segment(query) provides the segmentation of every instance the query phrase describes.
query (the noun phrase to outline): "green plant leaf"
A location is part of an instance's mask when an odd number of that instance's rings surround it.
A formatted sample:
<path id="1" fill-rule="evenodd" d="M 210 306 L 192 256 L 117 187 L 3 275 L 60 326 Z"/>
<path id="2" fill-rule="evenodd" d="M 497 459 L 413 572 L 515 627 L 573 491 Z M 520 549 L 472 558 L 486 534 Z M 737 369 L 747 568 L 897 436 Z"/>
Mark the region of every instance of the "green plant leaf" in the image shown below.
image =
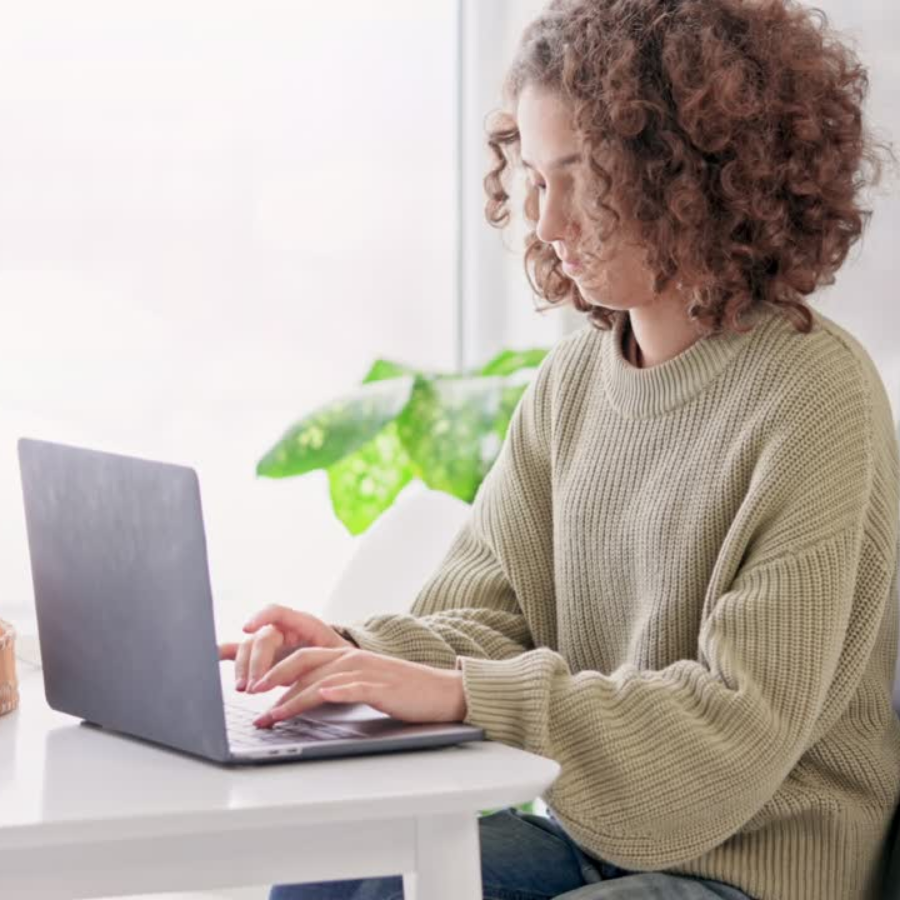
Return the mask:
<path id="1" fill-rule="evenodd" d="M 508 375 L 523 368 L 538 367 L 549 351 L 543 348 L 534 348 L 529 350 L 521 351 L 506 350 L 497 355 L 480 370 L 479 374 L 483 376 L 497 376 Z"/>
<path id="2" fill-rule="evenodd" d="M 416 376 L 416 371 L 402 364 L 382 359 L 378 359 L 373 364 L 369 371 L 363 380 L 363 384 L 384 380 L 393 379 L 405 376 Z"/>
<path id="3" fill-rule="evenodd" d="M 421 372 L 394 361 L 379 358 L 371 366 L 360 388 L 314 411 L 292 426 L 257 465 L 257 474 L 272 477 L 289 477 L 324 468 L 328 473 L 331 496 L 336 515 L 354 535 L 366 530 L 415 476 L 432 488 L 442 490 L 471 503 L 505 440 L 509 424 L 529 380 L 523 369 L 538 367 L 548 352 L 545 348 L 520 351 L 504 350 L 480 370 L 451 375 Z"/>
<path id="4" fill-rule="evenodd" d="M 526 813 L 535 814 L 535 801 L 530 801 L 526 803 L 516 805 L 514 808 Z M 486 816 L 510 807 L 499 808 L 479 811 L 479 816 Z"/>
<path id="5" fill-rule="evenodd" d="M 328 468 L 328 475 L 332 504 L 338 518 L 354 536 L 363 532 L 389 507 L 406 484 L 418 474 L 400 439 L 396 422 L 390 422 L 368 443 Z"/>
<path id="6" fill-rule="evenodd" d="M 257 475 L 276 478 L 300 475 L 319 468 L 328 468 L 372 440 L 410 401 L 415 381 L 410 375 L 365 385 L 318 409 L 292 426 L 257 465 Z"/>
<path id="7" fill-rule="evenodd" d="M 472 501 L 482 480 L 496 458 L 502 444 L 502 438 L 497 430 L 498 419 L 505 417 L 510 395 L 505 393 L 508 387 L 503 378 L 442 378 L 431 381 L 419 375 L 416 379 L 411 400 L 397 418 L 398 433 L 410 457 L 421 472 L 420 477 L 432 489 L 442 490 L 468 502 Z"/>

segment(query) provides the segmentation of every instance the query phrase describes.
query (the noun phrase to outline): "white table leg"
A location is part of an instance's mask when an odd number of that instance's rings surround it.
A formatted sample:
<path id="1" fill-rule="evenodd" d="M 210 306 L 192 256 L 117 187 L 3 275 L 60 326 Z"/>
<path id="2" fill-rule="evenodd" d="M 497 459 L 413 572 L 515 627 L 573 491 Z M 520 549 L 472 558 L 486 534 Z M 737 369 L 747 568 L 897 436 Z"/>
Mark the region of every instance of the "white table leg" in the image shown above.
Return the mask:
<path id="1" fill-rule="evenodd" d="M 417 818 L 416 841 L 416 872 L 414 878 L 404 877 L 404 900 L 482 900 L 481 863 L 478 818 L 477 814 L 469 813 Z"/>

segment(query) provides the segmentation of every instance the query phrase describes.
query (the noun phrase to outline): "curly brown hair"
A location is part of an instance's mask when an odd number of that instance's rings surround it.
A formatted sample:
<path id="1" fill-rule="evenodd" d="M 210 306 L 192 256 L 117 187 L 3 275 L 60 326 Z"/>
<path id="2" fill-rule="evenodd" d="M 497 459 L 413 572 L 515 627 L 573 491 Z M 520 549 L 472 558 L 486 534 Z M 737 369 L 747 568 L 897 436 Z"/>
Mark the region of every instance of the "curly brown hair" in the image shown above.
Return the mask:
<path id="1" fill-rule="evenodd" d="M 486 129 L 494 163 L 484 180 L 487 220 L 502 229 L 510 220 L 504 176 L 511 162 L 521 163 L 515 105 L 525 85 L 554 90 L 571 108 L 573 127 L 583 140 L 592 192 L 584 212 L 605 241 L 624 219 L 634 228 L 660 293 L 674 280 L 696 288 L 687 313 L 710 332 L 741 329 L 741 314 L 762 304 L 776 307 L 802 331 L 810 331 L 813 317 L 802 297 L 830 283 L 872 215 L 862 204 L 863 191 L 881 178 L 883 151 L 892 156 L 889 145 L 874 141 L 863 123 L 862 109 L 868 90 L 868 74 L 852 50 L 832 31 L 824 13 L 789 0 L 553 0 L 525 30 L 503 86 L 504 109 L 495 111 Z M 576 284 L 563 273 L 552 246 L 541 241 L 533 229 L 526 237 L 525 271 L 532 288 L 552 306 L 569 301 L 599 329 L 611 328 L 618 312 L 585 302 Z M 524 206 L 526 223 L 536 225 L 539 215 L 536 189 L 527 187 Z"/>

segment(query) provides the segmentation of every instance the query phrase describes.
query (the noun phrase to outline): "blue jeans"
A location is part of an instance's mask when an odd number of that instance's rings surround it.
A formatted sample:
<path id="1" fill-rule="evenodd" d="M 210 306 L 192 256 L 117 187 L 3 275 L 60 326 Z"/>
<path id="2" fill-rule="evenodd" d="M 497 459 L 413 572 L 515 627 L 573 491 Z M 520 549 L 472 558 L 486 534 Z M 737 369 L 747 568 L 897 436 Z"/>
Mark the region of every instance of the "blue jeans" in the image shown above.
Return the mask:
<path id="1" fill-rule="evenodd" d="M 484 900 L 639 900 L 753 900 L 741 890 L 719 881 L 655 872 L 631 872 L 590 856 L 572 840 L 552 815 L 548 818 L 509 808 L 480 818 L 479 823 Z M 273 886 L 268 900 L 403 900 L 402 876 Z"/>

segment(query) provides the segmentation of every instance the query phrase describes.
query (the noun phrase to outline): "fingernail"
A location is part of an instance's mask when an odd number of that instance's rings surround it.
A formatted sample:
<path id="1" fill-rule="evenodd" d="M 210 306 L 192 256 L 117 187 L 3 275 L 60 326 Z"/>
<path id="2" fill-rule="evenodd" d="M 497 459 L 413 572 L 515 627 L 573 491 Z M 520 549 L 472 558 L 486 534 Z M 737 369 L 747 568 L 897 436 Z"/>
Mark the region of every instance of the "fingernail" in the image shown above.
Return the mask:
<path id="1" fill-rule="evenodd" d="M 258 725 L 267 726 L 275 723 L 283 718 L 282 712 L 277 708 L 271 708 L 253 722 Z"/>
<path id="2" fill-rule="evenodd" d="M 251 679 L 247 685 L 247 692 L 253 692 L 258 684 L 258 680 Z"/>
<path id="3" fill-rule="evenodd" d="M 246 679 L 242 678 L 237 681 L 235 686 L 237 691 L 244 690 L 247 686 Z"/>

